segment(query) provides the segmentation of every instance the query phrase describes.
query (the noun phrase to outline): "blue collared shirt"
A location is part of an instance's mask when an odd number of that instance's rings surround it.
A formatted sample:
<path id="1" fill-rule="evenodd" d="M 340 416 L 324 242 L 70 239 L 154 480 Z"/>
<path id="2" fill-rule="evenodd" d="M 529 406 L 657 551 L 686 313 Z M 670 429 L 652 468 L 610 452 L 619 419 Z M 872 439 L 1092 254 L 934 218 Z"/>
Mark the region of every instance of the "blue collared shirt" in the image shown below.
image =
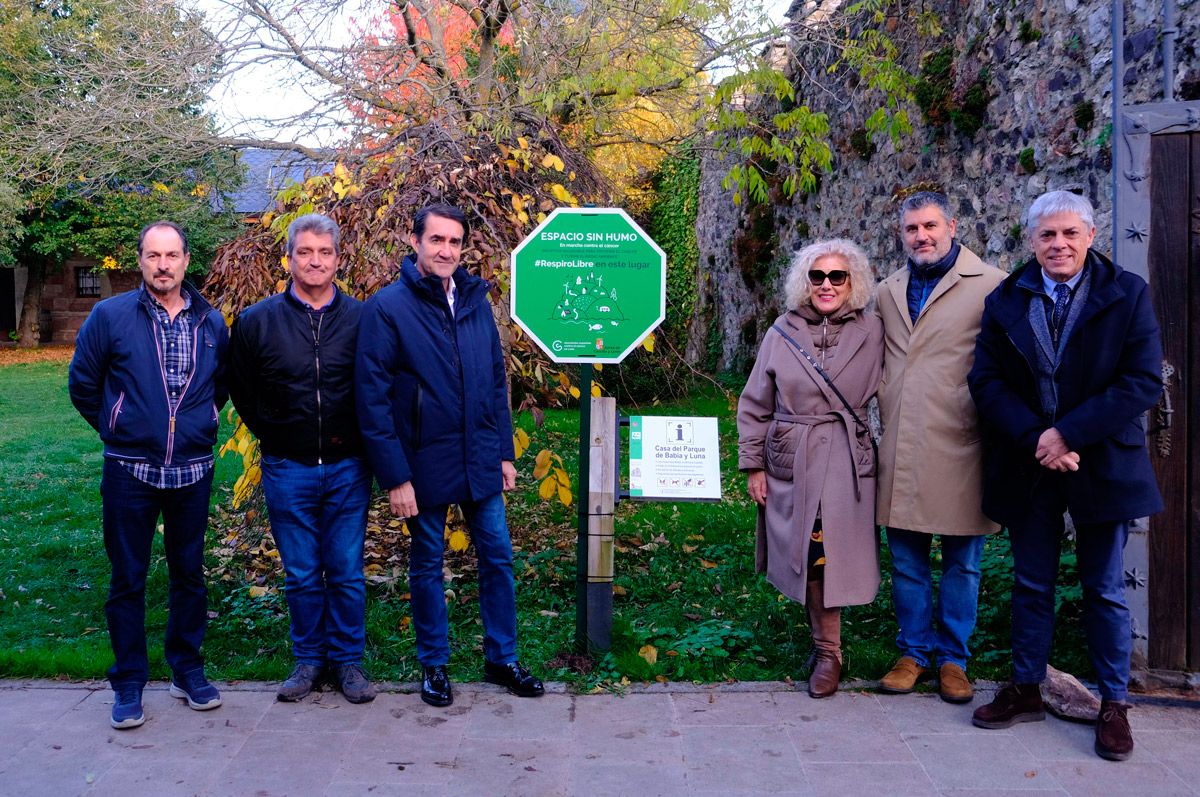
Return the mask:
<path id="1" fill-rule="evenodd" d="M 1076 287 L 1083 277 L 1086 270 L 1086 262 L 1084 267 L 1065 283 L 1060 283 L 1052 279 L 1046 272 L 1044 268 L 1041 269 L 1041 273 L 1044 290 L 1047 296 L 1053 300 L 1054 294 L 1055 286 L 1059 284 L 1066 284 L 1071 290 L 1073 294 Z"/>

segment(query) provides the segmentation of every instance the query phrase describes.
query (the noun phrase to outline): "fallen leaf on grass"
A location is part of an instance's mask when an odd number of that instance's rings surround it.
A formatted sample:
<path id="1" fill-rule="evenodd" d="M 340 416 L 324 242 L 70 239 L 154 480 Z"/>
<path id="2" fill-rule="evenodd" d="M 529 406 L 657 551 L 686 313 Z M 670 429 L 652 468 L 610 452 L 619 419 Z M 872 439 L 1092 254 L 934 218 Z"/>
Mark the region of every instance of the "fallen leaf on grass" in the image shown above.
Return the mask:
<path id="1" fill-rule="evenodd" d="M 657 662 L 657 649 L 652 645 L 644 645 L 638 650 L 638 655 L 645 660 L 648 664 L 653 665 Z"/>

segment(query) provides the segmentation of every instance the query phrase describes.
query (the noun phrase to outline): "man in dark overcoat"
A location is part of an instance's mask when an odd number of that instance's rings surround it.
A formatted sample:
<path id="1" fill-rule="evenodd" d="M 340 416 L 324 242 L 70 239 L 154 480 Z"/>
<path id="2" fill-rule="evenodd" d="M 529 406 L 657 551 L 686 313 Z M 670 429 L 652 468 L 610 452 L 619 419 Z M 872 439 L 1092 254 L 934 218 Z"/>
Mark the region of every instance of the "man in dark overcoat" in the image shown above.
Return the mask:
<path id="1" fill-rule="evenodd" d="M 449 504 L 457 504 L 465 517 L 479 561 L 479 602 L 484 631 L 484 679 L 525 698 L 543 694 L 543 684 L 518 663 L 513 558 L 502 493 L 515 487 L 514 447 L 505 362 L 488 294 L 490 285 L 461 266 L 462 251 L 470 231 L 463 211 L 448 205 L 430 205 L 417 212 L 409 240 L 414 252 L 403 260 L 397 280 L 375 294 L 365 304 L 360 325 L 356 361 L 356 398 L 360 427 L 370 463 L 381 486 L 388 492 L 391 512 L 407 521 L 411 536 L 409 583 L 418 659 L 423 667 L 422 700 L 433 706 L 449 706 L 454 698 L 445 667 L 449 663 L 448 620 L 443 580 L 444 532 Z"/>
<path id="2" fill-rule="evenodd" d="M 1161 343 L 1146 283 L 1090 248 L 1096 233 L 1090 201 L 1067 191 L 1051 191 L 1035 199 L 1028 212 L 1027 226 L 1034 257 L 1014 271 L 987 300 L 969 383 L 985 432 L 984 512 L 1009 528 L 1014 564 L 1012 601 L 1014 682 L 973 714 L 974 724 L 988 729 L 1045 718 L 1039 685 L 1045 676 L 1055 617 L 1055 592 L 1066 511 L 1072 516 L 1088 646 L 1102 699 L 1096 730 L 1095 752 L 1108 760 L 1125 760 L 1133 749 L 1126 704 L 1131 650 L 1131 624 L 1124 594 L 1123 552 L 1131 521 L 1163 509 L 1146 448 L 1143 413 L 1155 404 L 1161 390 Z"/>

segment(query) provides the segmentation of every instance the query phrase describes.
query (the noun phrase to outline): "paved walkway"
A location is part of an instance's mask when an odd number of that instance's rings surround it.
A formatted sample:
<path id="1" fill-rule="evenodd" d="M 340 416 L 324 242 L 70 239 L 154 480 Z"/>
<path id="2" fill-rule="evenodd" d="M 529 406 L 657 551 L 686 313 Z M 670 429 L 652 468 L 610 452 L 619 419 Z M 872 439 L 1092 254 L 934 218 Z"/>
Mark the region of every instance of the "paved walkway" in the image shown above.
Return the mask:
<path id="1" fill-rule="evenodd" d="M 157 683 L 145 692 L 146 725 L 118 732 L 107 725 L 113 693 L 100 686 L 0 680 L 0 795 L 237 795 L 638 795 L 975 795 L 1200 795 L 1200 703 L 1177 699 L 1142 699 L 1130 716 L 1138 746 L 1131 761 L 1111 764 L 1092 754 L 1092 727 L 1053 719 L 1004 731 L 983 731 L 970 725 L 971 706 L 951 706 L 930 693 L 895 697 L 848 691 L 818 702 L 782 683 L 641 689 L 626 695 L 573 695 L 558 687 L 539 700 L 518 699 L 487 685 L 460 684 L 450 709 L 427 708 L 412 691 L 385 692 L 372 704 L 354 707 L 332 692 L 317 693 L 299 704 L 276 703 L 271 684 L 225 685 L 222 708 L 194 713 Z"/>

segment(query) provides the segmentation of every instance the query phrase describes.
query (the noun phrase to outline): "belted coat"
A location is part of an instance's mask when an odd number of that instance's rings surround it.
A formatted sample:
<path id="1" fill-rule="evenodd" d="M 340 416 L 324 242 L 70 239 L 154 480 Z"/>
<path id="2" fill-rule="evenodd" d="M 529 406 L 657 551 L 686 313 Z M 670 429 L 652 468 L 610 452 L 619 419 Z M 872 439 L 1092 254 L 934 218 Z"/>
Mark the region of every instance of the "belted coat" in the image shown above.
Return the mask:
<path id="1" fill-rule="evenodd" d="M 801 603 L 805 602 L 810 534 L 819 510 L 822 521 L 825 555 L 825 601 L 828 606 L 862 605 L 873 601 L 880 583 L 874 506 L 875 486 L 875 459 L 868 432 L 857 426 L 844 405 L 813 367 L 781 334 L 768 330 L 738 405 L 739 470 L 765 470 L 768 490 L 765 508 L 758 508 L 756 569 L 786 596 Z M 823 368 L 865 422 L 867 401 L 875 394 L 881 376 L 882 326 L 876 317 L 859 309 L 844 322 L 835 345 L 828 353 Z M 792 310 L 774 322 L 815 358 L 815 346 L 809 324 Z"/>
<path id="2" fill-rule="evenodd" d="M 930 295 L 914 325 L 907 304 L 908 268 L 901 268 L 878 285 L 877 310 L 883 322 L 885 343 L 883 379 L 878 392 L 883 436 L 880 443 L 877 516 L 879 524 L 919 532 L 952 535 L 976 535 L 997 532 L 1000 527 L 982 513 L 982 446 L 975 406 L 967 384 L 986 298 L 1007 274 L 985 263 L 963 246 L 955 262 Z"/>

